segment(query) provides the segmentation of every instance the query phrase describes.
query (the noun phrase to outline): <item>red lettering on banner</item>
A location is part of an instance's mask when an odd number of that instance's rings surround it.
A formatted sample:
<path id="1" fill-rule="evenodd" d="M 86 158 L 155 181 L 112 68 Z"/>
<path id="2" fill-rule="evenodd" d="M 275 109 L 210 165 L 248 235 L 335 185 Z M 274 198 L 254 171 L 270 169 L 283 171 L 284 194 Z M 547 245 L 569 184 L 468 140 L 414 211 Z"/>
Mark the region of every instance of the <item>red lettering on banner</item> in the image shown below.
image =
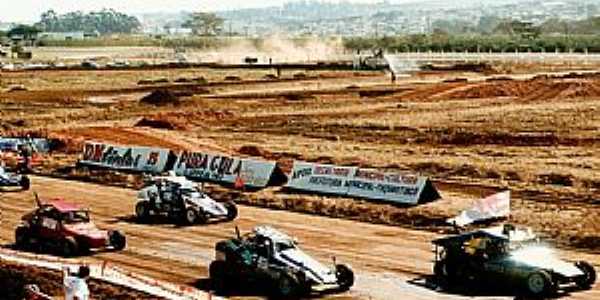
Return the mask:
<path id="1" fill-rule="evenodd" d="M 91 160 L 99 162 L 102 161 L 103 154 L 104 152 L 105 146 L 101 144 L 95 144 L 94 147 L 93 155 Z"/>

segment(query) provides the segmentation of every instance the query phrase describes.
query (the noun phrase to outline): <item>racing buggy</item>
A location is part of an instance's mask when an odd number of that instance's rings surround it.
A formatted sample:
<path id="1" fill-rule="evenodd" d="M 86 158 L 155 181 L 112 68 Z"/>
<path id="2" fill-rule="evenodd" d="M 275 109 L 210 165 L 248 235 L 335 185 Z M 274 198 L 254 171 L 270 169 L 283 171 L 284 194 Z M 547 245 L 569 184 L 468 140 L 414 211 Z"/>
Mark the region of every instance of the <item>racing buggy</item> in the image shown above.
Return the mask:
<path id="1" fill-rule="evenodd" d="M 594 269 L 589 263 L 582 261 L 571 263 L 560 259 L 549 249 L 541 245 L 538 238 L 529 230 L 518 229 L 511 224 L 504 225 L 441 238 L 433 241 L 435 248 L 436 257 L 433 271 L 438 282 L 443 286 L 470 285 L 482 283 L 502 287 L 517 287 L 519 291 L 537 298 L 547 297 L 556 294 L 561 287 L 570 286 L 581 289 L 588 289 L 595 283 L 596 273 Z"/>
<path id="2" fill-rule="evenodd" d="M 100 230 L 90 219 L 89 211 L 77 205 L 58 199 L 42 204 L 35 196 L 39 207 L 22 217 L 21 224 L 15 229 L 15 246 L 19 249 L 54 253 L 61 256 L 70 257 L 86 254 L 92 249 L 106 248 L 118 251 L 124 249 L 126 245 L 126 238 L 121 232 L 112 230 Z"/>
<path id="3" fill-rule="evenodd" d="M 176 176 L 172 173 L 168 176 L 154 177 L 149 181 L 145 187 L 138 192 L 138 201 L 135 208 L 135 212 L 136 216 L 139 221 L 147 221 L 150 217 L 158 215 L 167 216 L 172 220 L 177 223 L 188 225 L 207 223 L 209 219 L 218 219 L 230 221 L 235 219 L 238 213 L 237 208 L 234 202 L 227 202 L 223 203 L 215 201 L 206 194 L 193 182 L 188 180 L 182 176 Z"/>
<path id="4" fill-rule="evenodd" d="M 354 282 L 354 274 L 348 266 L 341 264 L 336 264 L 334 257 L 333 268 L 327 267 L 303 252 L 298 246 L 296 241 L 287 235 L 268 226 L 260 226 L 242 237 L 236 227 L 237 237 L 227 240 L 218 242 L 215 247 L 216 251 L 215 260 L 209 265 L 209 273 L 212 286 L 218 293 L 222 293 L 233 287 L 246 285 L 264 287 L 272 297 L 287 299 L 305 296 L 313 292 L 342 291 L 349 290 Z"/>
<path id="5" fill-rule="evenodd" d="M 7 172 L 1 165 L 0 168 L 0 187 L 18 187 L 24 190 L 29 190 L 30 186 L 30 180 L 28 176 L 24 175 Z"/>

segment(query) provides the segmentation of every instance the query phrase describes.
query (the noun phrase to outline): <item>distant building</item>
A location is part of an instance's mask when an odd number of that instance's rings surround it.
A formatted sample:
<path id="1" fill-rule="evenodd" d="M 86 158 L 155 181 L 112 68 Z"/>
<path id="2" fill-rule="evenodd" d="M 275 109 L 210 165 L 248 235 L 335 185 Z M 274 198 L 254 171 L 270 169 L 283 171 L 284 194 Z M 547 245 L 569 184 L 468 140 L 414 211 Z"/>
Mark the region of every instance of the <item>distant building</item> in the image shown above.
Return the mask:
<path id="1" fill-rule="evenodd" d="M 75 32 L 42 32 L 38 34 L 38 38 L 44 40 L 62 41 L 77 40 L 83 40 L 89 38 L 94 38 L 99 36 L 99 33 L 95 32 L 73 31 Z"/>

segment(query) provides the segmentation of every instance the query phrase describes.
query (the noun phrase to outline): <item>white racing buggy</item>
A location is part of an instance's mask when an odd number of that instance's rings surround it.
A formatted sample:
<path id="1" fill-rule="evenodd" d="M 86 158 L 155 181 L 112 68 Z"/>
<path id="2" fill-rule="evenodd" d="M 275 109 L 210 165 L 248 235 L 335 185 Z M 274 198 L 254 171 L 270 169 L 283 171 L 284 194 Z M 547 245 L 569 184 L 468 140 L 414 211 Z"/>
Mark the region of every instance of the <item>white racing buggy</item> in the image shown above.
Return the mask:
<path id="1" fill-rule="evenodd" d="M 232 202 L 221 203 L 214 200 L 207 195 L 193 182 L 188 180 L 182 176 L 176 176 L 172 173 L 168 176 L 152 177 L 145 187 L 138 192 L 138 201 L 135 208 L 135 214 L 138 220 L 143 222 L 148 220 L 150 217 L 159 215 L 166 216 L 176 223 L 189 225 L 208 222 L 211 219 L 220 219 L 229 221 L 234 220 L 237 216 L 237 206 Z"/>
<path id="2" fill-rule="evenodd" d="M 296 241 L 287 235 L 268 226 L 258 226 L 251 232 L 241 237 L 237 232 L 237 237 L 216 243 L 216 259 L 210 265 L 209 270 L 212 287 L 219 293 L 227 292 L 231 287 L 237 287 L 247 285 L 264 287 L 269 291 L 269 295 L 279 298 L 287 299 L 305 296 L 312 292 L 347 291 L 354 283 L 354 275 L 351 269 L 345 265 L 335 263 L 335 258 L 332 267 L 327 267 L 308 255 L 299 248 Z"/>
<path id="3" fill-rule="evenodd" d="M 18 174 L 12 173 L 7 172 L 1 165 L 0 167 L 0 187 L 19 187 L 23 190 L 29 190 L 30 186 L 30 179 L 25 175 Z"/>

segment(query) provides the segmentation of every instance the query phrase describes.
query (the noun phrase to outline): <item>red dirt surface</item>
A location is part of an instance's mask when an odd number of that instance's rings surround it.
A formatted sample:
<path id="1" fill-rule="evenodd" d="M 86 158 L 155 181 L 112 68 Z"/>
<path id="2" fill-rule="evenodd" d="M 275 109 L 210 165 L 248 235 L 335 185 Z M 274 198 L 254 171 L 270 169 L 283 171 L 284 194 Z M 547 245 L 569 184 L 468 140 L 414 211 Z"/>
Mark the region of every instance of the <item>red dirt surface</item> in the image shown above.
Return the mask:
<path id="1" fill-rule="evenodd" d="M 174 150 L 185 150 L 186 148 L 179 144 L 170 142 L 165 139 L 157 137 L 152 134 L 131 128 L 107 127 L 83 127 L 79 128 L 66 129 L 53 132 L 52 136 L 66 142 L 68 150 L 72 150 L 81 151 L 84 142 L 89 140 L 94 141 L 98 141 L 123 145 L 133 145 L 153 147 L 162 147 Z"/>
<path id="2" fill-rule="evenodd" d="M 514 81 L 490 82 L 475 84 L 444 94 L 438 94 L 435 98 L 454 99 L 473 99 L 486 98 L 509 97 L 521 98 L 526 101 L 532 101 L 562 99 L 570 99 L 584 97 L 600 97 L 600 81 L 595 80 L 575 81 L 571 81 L 551 79 L 547 80 L 537 79 L 538 80 L 520 81 Z"/>
<path id="3" fill-rule="evenodd" d="M 0 299 L 4 300 L 23 299 L 24 295 L 24 285 L 33 284 L 37 285 L 42 293 L 55 297 L 58 299 L 65 295 L 62 283 L 62 273 L 60 272 L 0 261 L 0 292 L 1 290 Z M 113 299 L 117 300 L 134 299 L 157 299 L 155 297 L 120 286 L 117 286 L 96 280 L 92 279 L 88 279 L 88 283 L 92 299 Z"/>

